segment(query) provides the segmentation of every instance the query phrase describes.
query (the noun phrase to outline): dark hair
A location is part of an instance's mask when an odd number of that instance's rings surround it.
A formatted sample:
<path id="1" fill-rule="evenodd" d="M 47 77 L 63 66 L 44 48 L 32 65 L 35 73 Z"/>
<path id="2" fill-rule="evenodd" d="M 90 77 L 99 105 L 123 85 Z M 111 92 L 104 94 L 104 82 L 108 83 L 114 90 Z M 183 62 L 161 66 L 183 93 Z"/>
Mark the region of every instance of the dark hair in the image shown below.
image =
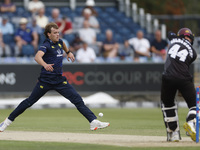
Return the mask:
<path id="1" fill-rule="evenodd" d="M 48 37 L 48 33 L 51 33 L 51 28 L 53 28 L 58 29 L 58 25 L 56 23 L 52 22 L 50 23 L 48 23 L 45 27 L 44 34 L 47 39 Z"/>

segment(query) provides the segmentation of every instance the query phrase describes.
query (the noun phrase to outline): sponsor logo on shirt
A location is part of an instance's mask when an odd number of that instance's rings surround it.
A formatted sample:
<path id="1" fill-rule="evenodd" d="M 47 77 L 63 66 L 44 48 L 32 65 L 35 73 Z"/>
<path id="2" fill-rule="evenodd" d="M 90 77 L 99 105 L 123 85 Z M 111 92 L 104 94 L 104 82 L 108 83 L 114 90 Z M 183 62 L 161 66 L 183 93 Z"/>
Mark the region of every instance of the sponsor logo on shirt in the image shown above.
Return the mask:
<path id="1" fill-rule="evenodd" d="M 59 57 L 63 56 L 61 50 L 59 49 L 57 49 L 57 57 Z"/>
<path id="2" fill-rule="evenodd" d="M 46 47 L 44 46 L 40 46 L 41 48 L 45 48 L 46 50 Z"/>

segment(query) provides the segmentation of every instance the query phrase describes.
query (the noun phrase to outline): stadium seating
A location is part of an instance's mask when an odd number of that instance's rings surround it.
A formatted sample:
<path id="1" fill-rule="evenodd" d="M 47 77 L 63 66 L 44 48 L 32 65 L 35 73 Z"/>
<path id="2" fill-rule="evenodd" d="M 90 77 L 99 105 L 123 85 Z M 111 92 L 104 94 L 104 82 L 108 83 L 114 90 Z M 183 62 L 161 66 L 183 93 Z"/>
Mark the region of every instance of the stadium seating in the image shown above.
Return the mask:
<path id="1" fill-rule="evenodd" d="M 125 39 L 124 38 L 122 35 L 115 33 L 114 34 L 114 40 L 115 38 L 116 42 L 121 43 L 123 43 Z"/>
<path id="2" fill-rule="evenodd" d="M 82 11 L 84 7 L 78 7 L 75 9 L 75 13 L 80 16 L 81 16 L 82 12 Z"/>
<path id="3" fill-rule="evenodd" d="M 101 33 L 99 33 L 100 35 L 97 36 L 97 40 L 98 39 L 102 40 L 102 35 L 101 35 L 103 32 L 105 35 L 105 31 L 108 29 L 110 29 L 113 31 L 115 40 L 120 43 L 123 43 L 125 39 L 126 40 L 132 37 L 135 37 L 138 30 L 142 30 L 144 33 L 146 38 L 147 37 L 152 37 L 152 35 L 147 34 L 146 30 L 144 29 L 138 24 L 133 21 L 131 17 L 126 17 L 126 16 L 123 12 L 119 12 L 116 7 L 105 7 L 101 8 L 99 7 L 95 7 L 95 9 L 98 13 L 98 17 L 97 18 L 100 23 L 100 25 Z"/>
<path id="4" fill-rule="evenodd" d="M 105 40 L 105 31 L 110 28 L 113 32 L 114 38 L 118 43 L 123 44 L 125 40 L 129 40 L 128 39 L 136 36 L 136 32 L 139 30 L 143 31 L 146 38 L 151 39 L 153 35 L 151 34 L 147 34 L 146 30 L 144 29 L 138 24 L 133 21 L 131 17 L 126 17 L 125 13 L 121 12 L 115 7 L 95 7 L 95 11 L 96 10 L 98 14 L 97 18 L 99 22 L 100 26 L 100 33 L 97 34 L 97 41 L 101 41 L 101 42 Z M 76 23 L 74 20 L 75 17 L 80 17 L 82 13 L 82 11 L 84 7 L 78 7 L 74 9 L 76 10 L 71 10 L 70 7 L 65 7 L 61 6 L 63 7 L 59 7 L 61 15 L 63 16 L 67 16 L 73 22 L 74 28 Z M 19 21 L 18 23 L 20 17 L 25 17 L 29 18 L 31 17 L 31 13 L 26 10 L 23 6 L 18 6 L 16 12 L 11 15 L 9 15 L 11 23 L 13 23 L 14 27 L 17 28 L 19 23 Z M 46 11 L 45 13 L 47 17 L 51 16 L 51 12 L 54 7 L 52 6 L 46 6 Z M 74 34 L 69 34 L 71 35 L 64 35 L 63 39 L 65 39 L 70 43 L 74 38 Z M 43 34 L 39 35 L 39 46 L 43 42 L 45 38 Z M 6 42 L 9 43 L 14 43 L 14 39 L 12 36 L 11 38 L 5 37 Z M 30 54 L 26 54 L 31 56 L 31 51 Z"/>
<path id="5" fill-rule="evenodd" d="M 111 14 L 114 14 L 118 12 L 117 8 L 113 7 L 107 7 L 106 6 L 105 11 Z"/>
<path id="6" fill-rule="evenodd" d="M 66 15 L 70 13 L 71 13 L 71 9 L 68 7 L 60 7 L 60 12 L 62 15 Z"/>
<path id="7" fill-rule="evenodd" d="M 95 11 L 96 10 L 98 14 L 101 14 L 103 11 L 101 7 L 95 7 Z"/>
<path id="8" fill-rule="evenodd" d="M 146 31 L 139 26 L 138 24 L 133 22 L 132 18 L 128 17 L 123 13 L 118 11 L 116 7 L 95 7 L 95 9 L 98 13 L 97 19 L 99 20 L 100 24 L 101 33 L 98 34 L 106 33 L 105 32 L 106 29 L 110 29 L 118 36 L 115 38 L 119 40 L 117 41 L 123 41 L 120 39 L 126 39 L 130 37 L 130 35 L 136 35 L 137 30 L 143 30 L 145 33 L 146 35 Z M 77 17 L 81 16 L 81 15 L 83 8 L 84 7 L 78 7 L 74 10 L 72 10 L 68 7 L 61 7 L 59 8 L 62 15 L 62 16 L 66 16 L 70 18 L 71 21 L 74 21 L 74 18 Z M 31 14 L 25 8 L 21 6 L 22 7 L 17 7 L 17 9 L 13 16 L 14 18 L 17 17 L 23 16 L 24 17 L 31 17 Z M 46 7 L 46 15 L 49 16 L 51 15 L 51 10 L 52 12 L 53 7 L 49 6 L 50 7 Z M 17 20 L 13 19 L 14 20 L 13 23 L 16 24 L 17 24 Z M 99 35 L 98 38 L 102 40 L 102 35 Z M 147 35 L 147 37 L 151 36 L 152 35 Z M 71 40 L 72 35 L 69 39 Z"/>
<path id="9" fill-rule="evenodd" d="M 73 41 L 72 40 L 76 37 L 75 36 L 74 34 L 66 34 L 66 36 L 65 34 L 63 38 L 67 40 L 69 43 Z"/>
<path id="10" fill-rule="evenodd" d="M 78 13 L 75 12 L 71 12 L 71 13 L 66 14 L 67 17 L 70 18 L 71 21 L 74 21 L 74 19 L 75 17 L 79 16 Z M 65 14 L 64 15 L 65 15 Z"/>
<path id="11" fill-rule="evenodd" d="M 105 39 L 105 33 L 100 33 L 98 34 L 97 35 L 97 41 L 99 41 L 103 42 Z"/>
<path id="12" fill-rule="evenodd" d="M 45 12 L 46 17 L 47 16 L 51 16 L 51 12 L 53 8 L 54 7 L 46 7 Z"/>
<path id="13" fill-rule="evenodd" d="M 46 38 L 44 34 L 40 34 L 39 37 L 39 45 L 41 45 L 45 39 Z"/>

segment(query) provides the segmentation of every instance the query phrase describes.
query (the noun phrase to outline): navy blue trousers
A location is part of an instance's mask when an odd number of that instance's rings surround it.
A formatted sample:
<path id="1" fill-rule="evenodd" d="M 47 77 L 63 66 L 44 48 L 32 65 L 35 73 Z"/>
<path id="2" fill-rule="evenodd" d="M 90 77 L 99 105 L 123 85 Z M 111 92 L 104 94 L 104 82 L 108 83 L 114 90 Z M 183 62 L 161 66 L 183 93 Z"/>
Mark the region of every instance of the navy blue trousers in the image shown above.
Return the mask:
<path id="1" fill-rule="evenodd" d="M 90 122 L 97 118 L 94 114 L 84 103 L 81 97 L 71 85 L 65 81 L 59 84 L 54 85 L 38 81 L 30 96 L 19 104 L 15 110 L 9 115 L 8 119 L 11 119 L 9 120 L 14 121 L 16 117 L 17 117 L 21 114 L 28 108 L 30 107 L 40 99 L 44 94 L 50 90 L 54 90 L 56 91 L 66 98 L 70 100 L 70 102 L 74 104 L 80 113 Z"/>

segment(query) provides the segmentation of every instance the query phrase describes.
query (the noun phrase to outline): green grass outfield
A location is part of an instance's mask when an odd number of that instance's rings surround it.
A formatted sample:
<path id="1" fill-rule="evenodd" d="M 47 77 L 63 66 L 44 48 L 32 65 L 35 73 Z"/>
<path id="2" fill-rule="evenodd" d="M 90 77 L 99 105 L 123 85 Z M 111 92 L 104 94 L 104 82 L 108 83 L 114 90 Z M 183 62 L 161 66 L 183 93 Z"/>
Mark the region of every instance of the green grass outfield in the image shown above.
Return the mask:
<path id="1" fill-rule="evenodd" d="M 161 109 L 157 108 L 153 109 L 140 108 L 136 109 L 91 109 L 96 115 L 100 112 L 104 112 L 104 116 L 98 120 L 105 121 L 109 121 L 111 124 L 111 126 L 107 128 L 102 130 L 92 131 L 89 130 L 89 124 L 85 118 L 75 109 L 46 109 L 38 110 L 30 109 L 26 110 L 26 112 L 19 116 L 16 120 L 7 130 L 26 131 L 35 131 L 58 132 L 85 133 L 96 134 L 100 133 L 103 134 L 113 134 L 136 135 L 144 135 L 165 136 L 166 132 L 164 126 Z M 114 150 L 139 149 L 161 149 L 160 147 L 146 148 L 134 148 L 111 146 L 98 145 L 86 144 L 63 143 L 49 142 L 29 142 L 7 141 L 0 141 L 0 150 L 41 150 L 45 149 L 52 150 L 56 149 L 59 150 L 70 149 L 77 150 L 75 149 L 88 150 L 92 149 L 99 150 Z M 182 126 L 185 121 L 188 109 L 182 108 L 179 111 L 179 118 L 181 127 L 181 132 L 182 136 L 186 136 Z M 0 121 L 4 120 L 10 113 L 12 110 L 9 109 L 5 110 L 0 110 Z M 177 150 L 181 149 L 182 150 L 186 149 L 192 150 L 200 148 L 195 147 L 180 147 L 172 148 L 174 147 L 166 148 L 162 148 L 163 150 L 168 149 Z"/>

